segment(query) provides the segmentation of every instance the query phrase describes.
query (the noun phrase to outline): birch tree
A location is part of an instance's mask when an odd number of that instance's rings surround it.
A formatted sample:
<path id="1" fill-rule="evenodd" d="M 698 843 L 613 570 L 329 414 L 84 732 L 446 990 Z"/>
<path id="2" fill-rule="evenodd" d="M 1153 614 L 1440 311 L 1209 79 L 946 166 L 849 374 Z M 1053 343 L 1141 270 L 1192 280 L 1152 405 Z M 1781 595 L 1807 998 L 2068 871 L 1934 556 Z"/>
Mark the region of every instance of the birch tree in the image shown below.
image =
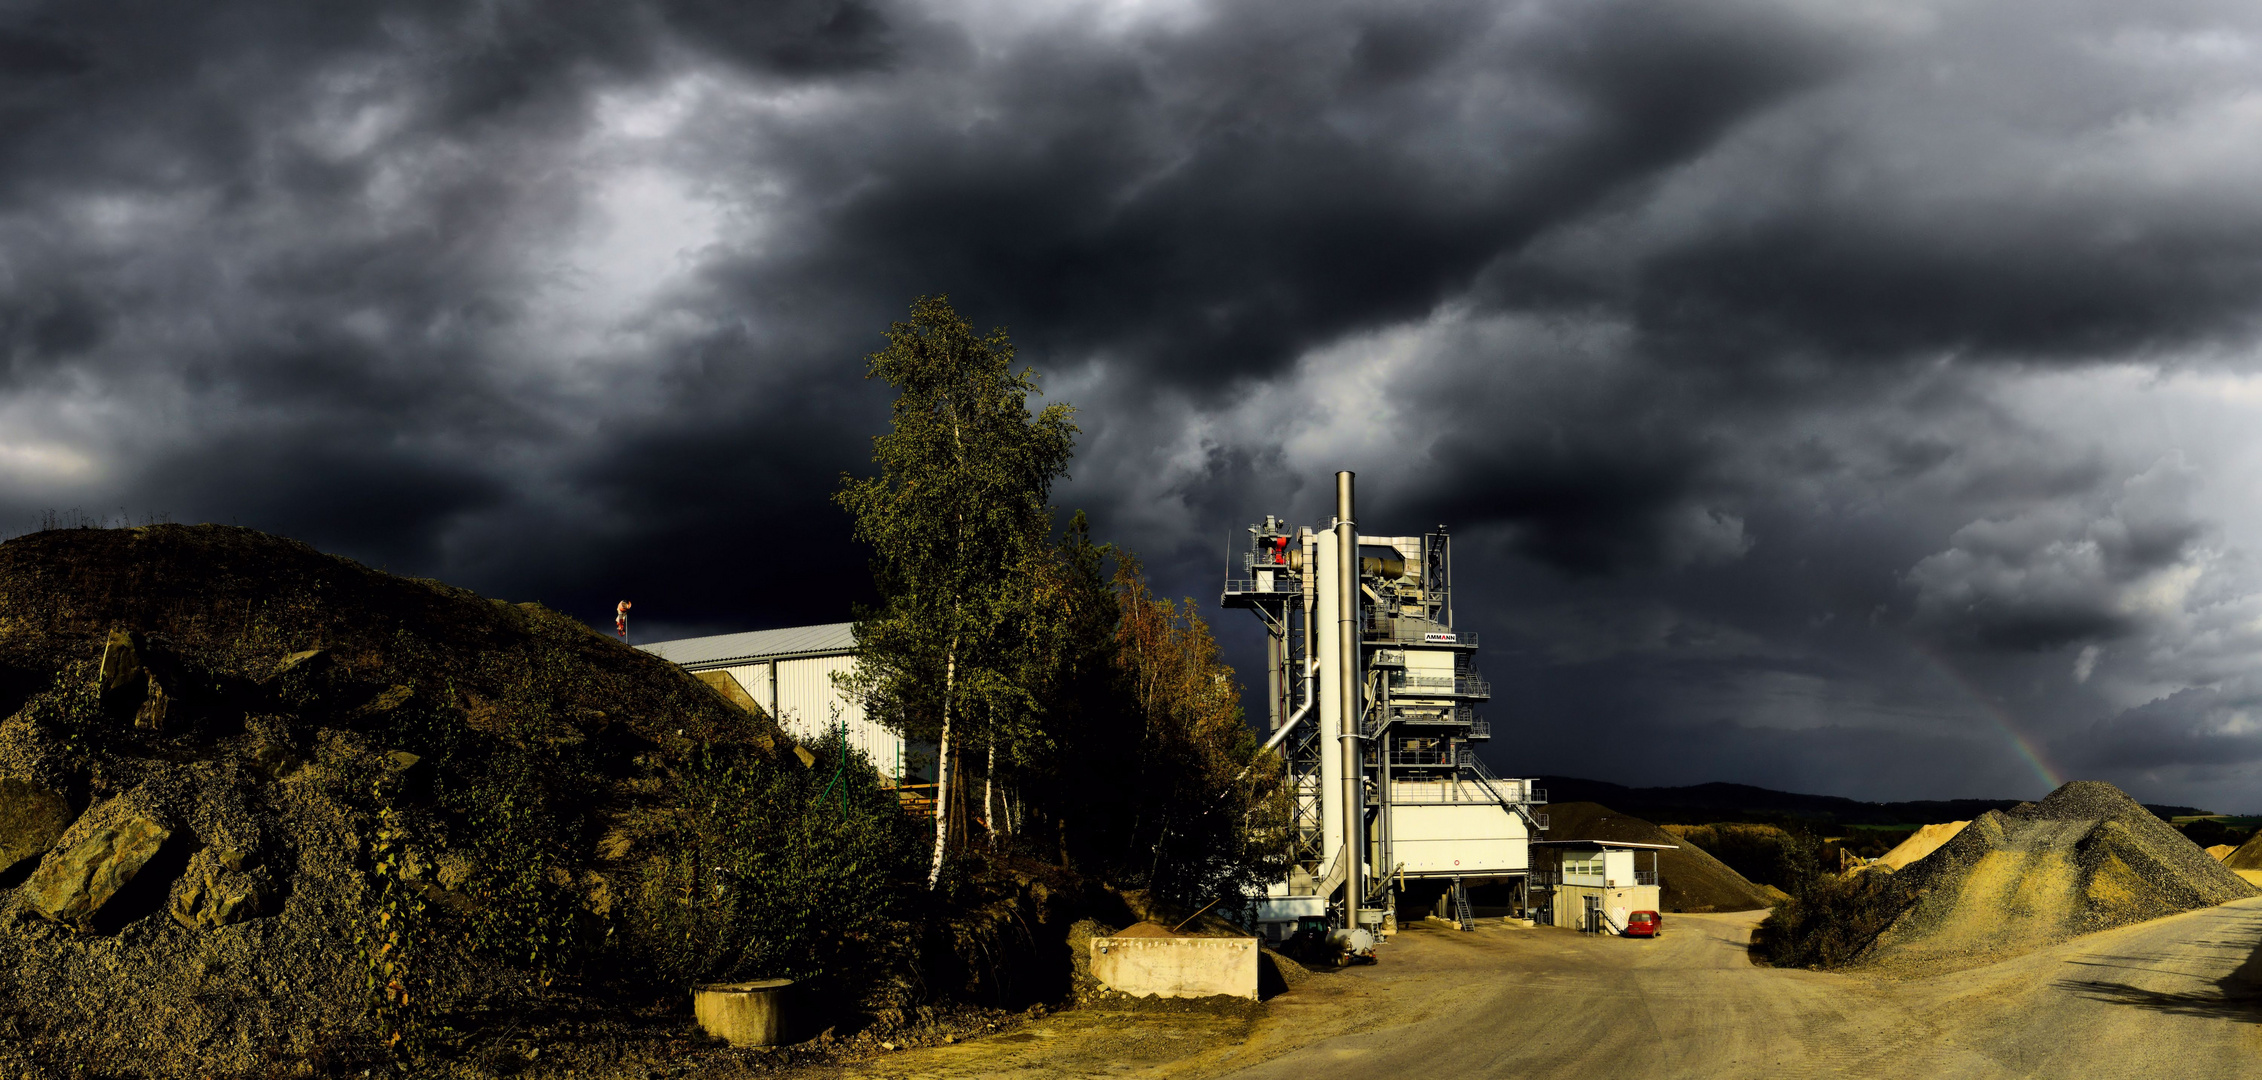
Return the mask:
<path id="1" fill-rule="evenodd" d="M 887 348 L 869 357 L 867 376 L 897 388 L 890 432 L 874 438 L 875 477 L 846 477 L 835 500 L 852 516 L 855 538 L 870 546 L 880 604 L 855 620 L 859 662 L 842 684 L 866 702 L 869 714 L 912 738 L 932 739 L 937 747 L 935 840 L 928 885 L 938 883 L 951 842 L 954 755 L 970 733 L 976 746 L 995 748 L 995 718 L 1030 714 L 1034 704 L 1022 678 L 1033 569 L 1050 557 L 1051 484 L 1065 475 L 1076 432 L 1069 405 L 1055 403 L 1032 415 L 1029 400 L 1040 393 L 1032 370 L 1013 371 L 1014 348 L 1002 328 L 980 337 L 943 297 L 921 297 L 909 319 L 889 327 Z"/>

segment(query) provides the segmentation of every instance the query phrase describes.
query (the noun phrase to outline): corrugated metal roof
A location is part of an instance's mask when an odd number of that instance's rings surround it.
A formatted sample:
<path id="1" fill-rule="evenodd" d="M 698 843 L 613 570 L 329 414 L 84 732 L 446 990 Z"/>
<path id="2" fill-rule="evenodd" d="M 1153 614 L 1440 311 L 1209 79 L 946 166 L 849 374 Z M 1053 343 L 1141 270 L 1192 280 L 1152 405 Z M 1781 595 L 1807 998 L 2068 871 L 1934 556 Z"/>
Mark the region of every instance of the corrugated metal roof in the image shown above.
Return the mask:
<path id="1" fill-rule="evenodd" d="M 855 646 L 851 623 L 840 623 L 773 629 L 651 643 L 637 648 L 688 668 L 707 667 L 759 661 L 784 656 L 853 653 Z"/>

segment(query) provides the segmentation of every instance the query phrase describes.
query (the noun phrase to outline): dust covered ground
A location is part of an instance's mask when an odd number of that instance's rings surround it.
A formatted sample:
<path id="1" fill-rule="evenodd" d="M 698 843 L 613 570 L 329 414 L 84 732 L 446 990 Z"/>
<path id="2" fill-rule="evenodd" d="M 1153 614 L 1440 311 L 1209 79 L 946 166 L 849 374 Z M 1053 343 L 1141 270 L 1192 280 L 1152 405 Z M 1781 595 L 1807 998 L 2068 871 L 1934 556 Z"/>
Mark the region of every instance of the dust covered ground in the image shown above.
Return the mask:
<path id="1" fill-rule="evenodd" d="M 1421 926 L 1396 937 L 1376 966 L 1313 975 L 1259 1006 L 1186 1003 L 1146 1010 L 1101 1005 L 1015 1024 L 1009 1030 L 956 1043 L 778 1069 L 796 1078 L 1039 1078 L 1106 1076 L 1308 1078 L 1386 1075 L 1476 1077 L 1627 1075 L 1663 1077 L 2190 1077 L 2251 1077 L 2262 1056 L 2262 899 L 2251 899 L 2087 936 L 2004 962 L 1950 974 L 1911 978 L 1756 967 L 1744 947 L 1761 912 L 1670 917 L 1663 939 L 1643 941 L 1489 925 L 1472 934 Z"/>

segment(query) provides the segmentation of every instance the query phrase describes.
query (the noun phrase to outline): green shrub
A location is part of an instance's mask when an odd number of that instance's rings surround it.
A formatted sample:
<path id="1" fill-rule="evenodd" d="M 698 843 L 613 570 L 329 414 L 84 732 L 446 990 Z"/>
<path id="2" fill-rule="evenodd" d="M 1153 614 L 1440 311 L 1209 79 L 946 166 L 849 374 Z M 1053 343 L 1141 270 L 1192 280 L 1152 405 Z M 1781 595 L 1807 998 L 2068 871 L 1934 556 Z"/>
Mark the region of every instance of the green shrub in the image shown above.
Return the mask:
<path id="1" fill-rule="evenodd" d="M 856 992 L 854 973 L 901 966 L 912 946 L 903 922 L 924 844 L 868 761 L 833 733 L 812 747 L 820 763 L 808 769 L 789 756 L 773 760 L 742 748 L 714 747 L 695 752 L 682 773 L 684 795 L 645 859 L 617 928 L 616 947 L 630 968 L 656 986 L 678 988 L 697 982 L 783 976 L 813 982 L 835 992 Z"/>
<path id="2" fill-rule="evenodd" d="M 1845 879 L 1825 875 L 1812 878 L 1803 893 L 1778 906 L 1754 931 L 1751 949 L 1756 959 L 1778 967 L 1834 968 L 1851 963 L 1914 902 L 1910 890 L 1887 873 L 1861 873 Z"/>

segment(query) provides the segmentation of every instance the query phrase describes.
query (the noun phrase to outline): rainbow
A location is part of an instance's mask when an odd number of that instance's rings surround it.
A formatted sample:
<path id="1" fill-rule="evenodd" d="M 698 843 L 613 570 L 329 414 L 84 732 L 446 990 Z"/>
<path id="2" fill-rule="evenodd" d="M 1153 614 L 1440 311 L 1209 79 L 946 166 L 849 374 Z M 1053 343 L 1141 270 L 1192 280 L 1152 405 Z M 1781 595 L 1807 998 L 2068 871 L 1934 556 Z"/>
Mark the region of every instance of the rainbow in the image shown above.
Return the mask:
<path id="1" fill-rule="evenodd" d="M 2019 756 L 2048 790 L 2053 791 L 2065 783 L 2060 770 L 2054 767 L 2043 754 L 2041 747 L 2016 724 L 2009 713 L 1944 657 L 1924 642 L 1911 638 L 1908 642 L 1915 653 L 1930 663 L 1966 694 L 1997 727 Z"/>

